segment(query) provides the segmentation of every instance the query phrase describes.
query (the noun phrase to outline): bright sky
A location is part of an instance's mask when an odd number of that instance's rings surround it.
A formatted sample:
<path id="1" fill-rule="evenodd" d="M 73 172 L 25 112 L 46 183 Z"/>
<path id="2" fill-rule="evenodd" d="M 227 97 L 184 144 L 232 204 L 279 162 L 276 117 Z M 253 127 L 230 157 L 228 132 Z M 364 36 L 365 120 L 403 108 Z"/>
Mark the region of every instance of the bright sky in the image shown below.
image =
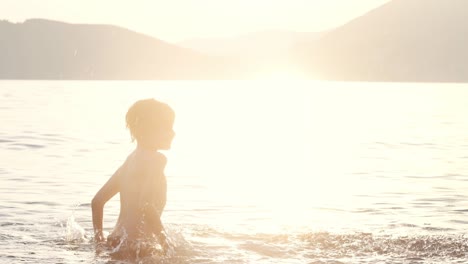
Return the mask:
<path id="1" fill-rule="evenodd" d="M 390 0 L 131 0 L 0 0 L 0 19 L 4 19 L 14 22 L 21 22 L 30 18 L 43 18 L 74 23 L 86 23 L 113 24 L 151 35 L 157 38 L 172 42 L 195 38 L 235 36 L 250 32 L 270 30 L 286 30 L 308 32 L 321 31 L 338 26 L 364 13 L 389 1 Z"/>

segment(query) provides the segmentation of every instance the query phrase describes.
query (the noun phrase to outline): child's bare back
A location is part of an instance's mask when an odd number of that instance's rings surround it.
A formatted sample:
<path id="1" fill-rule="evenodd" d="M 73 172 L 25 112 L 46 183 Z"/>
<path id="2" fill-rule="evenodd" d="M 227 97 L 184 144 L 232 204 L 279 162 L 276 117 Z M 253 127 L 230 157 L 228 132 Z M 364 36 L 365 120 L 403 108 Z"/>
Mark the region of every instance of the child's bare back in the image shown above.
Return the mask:
<path id="1" fill-rule="evenodd" d="M 120 187 L 120 214 L 118 220 L 111 237 L 118 237 L 125 236 L 131 240 L 148 236 L 159 235 L 162 230 L 162 225 L 159 219 L 166 203 L 166 180 L 163 171 L 166 161 L 165 157 L 161 154 L 157 152 L 150 152 L 145 150 L 137 149 L 128 157 L 118 173 L 118 179 Z"/>
<path id="2" fill-rule="evenodd" d="M 124 163 L 98 192 L 93 199 L 92 204 L 93 222 L 95 233 L 95 241 L 100 242 L 105 241 L 102 225 L 104 204 L 116 194 L 120 192 L 120 214 L 114 229 L 107 239 L 108 245 L 115 247 L 120 246 L 124 243 L 130 247 L 136 241 L 155 239 L 164 247 L 166 243 L 163 226 L 160 219 L 166 203 L 166 197 L 167 187 L 164 169 L 167 161 L 165 156 L 157 151 L 161 149 L 169 149 L 174 134 L 172 127 L 174 117 L 171 109 L 166 105 L 153 100 L 143 100 L 134 104 L 127 114 L 127 125 L 130 129 L 133 138 L 137 140 L 138 146 L 128 157 Z"/>

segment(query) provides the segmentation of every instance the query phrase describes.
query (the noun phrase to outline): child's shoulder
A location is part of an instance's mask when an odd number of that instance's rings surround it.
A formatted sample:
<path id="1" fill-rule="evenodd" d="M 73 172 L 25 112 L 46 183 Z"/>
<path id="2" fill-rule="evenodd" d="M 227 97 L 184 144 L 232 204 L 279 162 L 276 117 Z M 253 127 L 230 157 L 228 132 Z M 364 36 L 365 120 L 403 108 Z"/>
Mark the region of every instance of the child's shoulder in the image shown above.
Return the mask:
<path id="1" fill-rule="evenodd" d="M 164 168 L 167 162 L 167 159 L 165 155 L 159 152 L 137 152 L 139 151 L 132 153 L 130 156 L 137 166 L 140 166 L 146 169 L 153 169 Z"/>
<path id="2" fill-rule="evenodd" d="M 134 151 L 128 155 L 127 160 L 130 159 L 146 160 L 157 161 L 167 161 L 167 160 L 166 156 L 162 153 L 157 151 L 142 151 L 136 150 Z"/>

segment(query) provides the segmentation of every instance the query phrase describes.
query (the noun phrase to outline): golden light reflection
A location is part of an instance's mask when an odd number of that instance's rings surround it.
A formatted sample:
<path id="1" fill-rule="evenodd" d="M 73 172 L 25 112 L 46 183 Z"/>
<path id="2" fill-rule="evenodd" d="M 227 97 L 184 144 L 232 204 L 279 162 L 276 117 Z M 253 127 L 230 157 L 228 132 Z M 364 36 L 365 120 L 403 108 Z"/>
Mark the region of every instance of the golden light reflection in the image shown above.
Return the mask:
<path id="1" fill-rule="evenodd" d="M 261 209 L 264 213 L 254 213 L 257 217 L 268 216 L 271 228 L 282 226 L 310 226 L 311 207 L 323 207 L 323 201 L 336 201 L 345 200 L 346 190 L 350 183 L 335 184 L 336 176 L 343 174 L 337 170 L 344 168 L 342 161 L 340 168 L 331 163 L 334 150 L 326 143 L 324 131 L 317 129 L 313 130 L 309 140 L 305 140 L 305 109 L 302 104 L 301 83 L 300 74 L 292 72 L 277 72 L 266 75 L 259 81 L 266 82 L 266 86 L 254 82 L 250 83 L 251 87 L 240 87 L 235 83 L 235 94 L 216 88 L 206 89 L 206 93 L 196 92 L 186 103 L 174 105 L 178 114 L 176 124 L 178 132 L 173 151 L 177 151 L 179 146 L 187 151 L 193 150 L 193 153 L 179 153 L 171 161 L 185 166 L 173 168 L 176 175 L 192 175 L 195 183 L 210 186 L 210 191 L 215 192 L 210 200 L 238 207 L 251 206 Z M 275 89 L 285 87 L 296 88 L 286 94 Z M 207 100 L 210 98 L 225 99 L 221 108 L 218 101 Z M 308 155 L 304 150 L 310 147 L 313 152 Z M 229 82 L 222 85 L 229 86 Z M 233 226 L 237 220 L 233 219 Z"/>
<path id="2" fill-rule="evenodd" d="M 295 71 L 279 71 L 263 75 L 258 82 L 217 82 L 205 83 L 197 90 L 165 87 L 157 92 L 158 96 L 171 104 L 176 111 L 176 137 L 172 148 L 167 154 L 169 158 L 168 176 L 172 179 L 171 186 L 207 186 L 204 191 L 184 189 L 173 196 L 182 201 L 197 198 L 224 209 L 233 208 L 244 211 L 244 218 L 263 219 L 262 230 L 275 230 L 286 227 L 323 228 L 339 226 L 343 220 L 350 221 L 348 211 L 360 206 L 355 194 L 388 188 L 381 182 L 369 182 L 351 174 L 364 168 L 385 166 L 385 162 L 364 164 L 365 160 L 360 158 L 368 152 L 362 144 L 375 133 L 384 137 L 398 132 L 393 129 L 401 119 L 393 120 L 389 113 L 400 117 L 392 105 L 396 102 L 402 103 L 402 99 L 384 89 L 376 93 L 371 86 L 350 92 L 346 89 L 339 89 L 326 82 L 304 82 Z M 212 220 L 236 228 L 240 220 L 230 215 Z M 373 93 L 376 100 L 363 100 L 368 93 Z M 147 89 L 148 96 L 155 94 L 155 89 Z M 383 118 L 387 122 L 377 122 Z M 376 112 L 369 109 L 382 109 Z"/>
<path id="3" fill-rule="evenodd" d="M 308 77 L 302 72 L 298 70 L 290 69 L 286 69 L 282 70 L 272 71 L 261 74 L 258 75 L 257 80 L 266 81 L 299 81 L 303 80 L 310 79 L 310 77 Z"/>

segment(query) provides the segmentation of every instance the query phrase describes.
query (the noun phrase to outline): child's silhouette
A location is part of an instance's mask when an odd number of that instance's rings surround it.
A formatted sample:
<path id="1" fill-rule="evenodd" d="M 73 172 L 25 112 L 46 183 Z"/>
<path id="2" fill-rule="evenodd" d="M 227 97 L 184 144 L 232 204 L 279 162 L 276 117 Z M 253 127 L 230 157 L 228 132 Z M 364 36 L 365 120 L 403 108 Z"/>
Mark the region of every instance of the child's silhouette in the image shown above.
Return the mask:
<path id="1" fill-rule="evenodd" d="M 163 248 L 167 248 L 166 236 L 160 218 L 166 203 L 166 179 L 164 173 L 167 158 L 157 150 L 169 150 L 174 135 L 173 126 L 175 115 L 173 111 L 168 105 L 151 99 L 137 101 L 128 111 L 126 117 L 126 124 L 130 131 L 133 140 L 137 140 L 137 147 L 120 167 L 96 194 L 92 201 L 92 216 L 95 238 L 95 242 L 106 242 L 103 233 L 103 207 L 107 201 L 120 192 L 120 214 L 114 229 L 107 239 L 107 245 L 114 247 L 119 247 L 119 251 L 125 251 L 125 255 L 136 256 L 144 254 L 150 249 L 144 247 L 141 241 L 153 241 L 157 239 Z"/>

